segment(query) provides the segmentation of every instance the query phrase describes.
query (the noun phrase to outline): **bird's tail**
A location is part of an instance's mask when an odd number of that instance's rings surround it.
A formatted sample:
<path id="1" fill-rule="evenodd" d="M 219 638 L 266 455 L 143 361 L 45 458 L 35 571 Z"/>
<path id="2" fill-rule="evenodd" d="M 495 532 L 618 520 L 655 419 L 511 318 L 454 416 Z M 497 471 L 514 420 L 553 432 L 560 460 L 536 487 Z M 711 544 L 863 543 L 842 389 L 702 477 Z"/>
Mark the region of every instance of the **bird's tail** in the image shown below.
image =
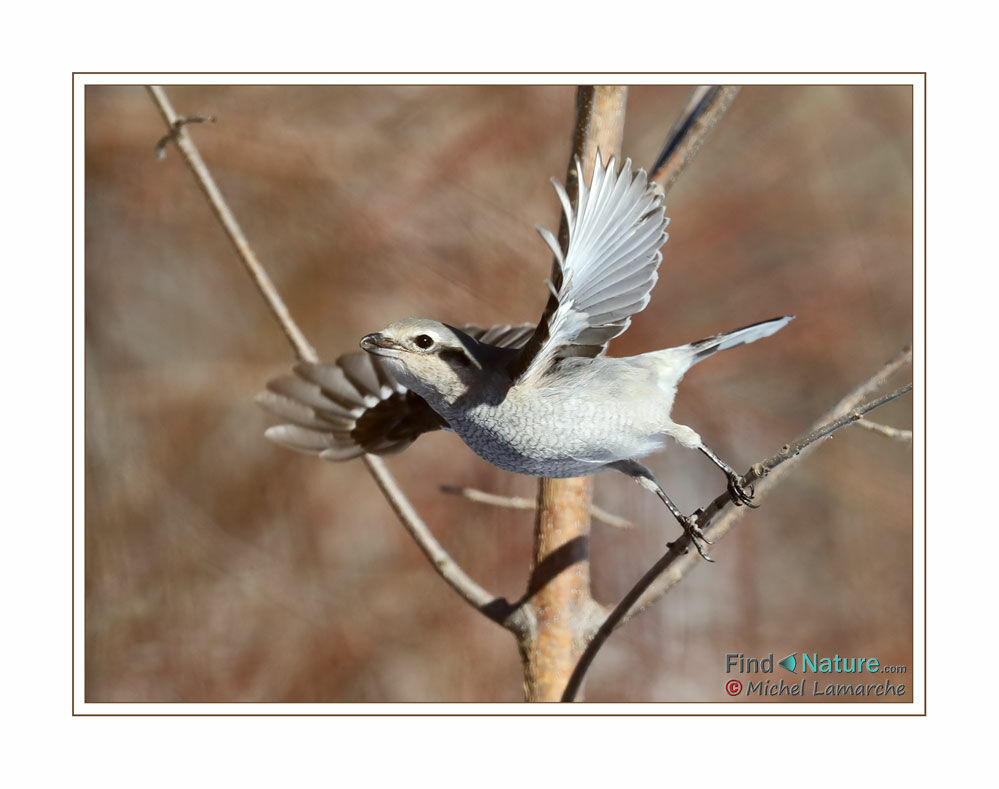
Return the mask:
<path id="1" fill-rule="evenodd" d="M 717 352 L 753 342 L 759 339 L 767 337 L 777 332 L 790 322 L 795 316 L 782 316 L 714 335 L 688 344 L 684 349 L 690 353 L 691 365 Z"/>

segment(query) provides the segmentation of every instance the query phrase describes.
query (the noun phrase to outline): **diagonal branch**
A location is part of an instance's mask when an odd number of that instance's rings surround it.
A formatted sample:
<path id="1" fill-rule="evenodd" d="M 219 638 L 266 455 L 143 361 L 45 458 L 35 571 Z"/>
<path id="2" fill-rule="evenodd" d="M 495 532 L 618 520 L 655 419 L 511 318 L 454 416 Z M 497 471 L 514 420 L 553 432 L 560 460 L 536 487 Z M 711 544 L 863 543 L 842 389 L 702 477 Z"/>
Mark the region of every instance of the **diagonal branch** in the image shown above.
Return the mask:
<path id="1" fill-rule="evenodd" d="M 298 358 L 305 361 L 318 361 L 318 355 L 295 322 L 272 281 L 253 251 L 246 237 L 204 162 L 195 144 L 183 126 L 192 120 L 177 115 L 161 86 L 147 86 L 148 91 L 168 126 L 168 134 L 157 147 L 160 151 L 164 142 L 173 141 L 192 172 L 215 214 L 232 242 L 239 257 L 288 338 Z M 525 627 L 526 614 L 514 608 L 503 599 L 493 596 L 468 576 L 443 548 L 417 513 L 380 457 L 368 454 L 363 459 L 369 471 L 407 531 L 430 561 L 435 570 L 464 600 L 491 619 L 519 634 Z"/>
<path id="2" fill-rule="evenodd" d="M 739 86 L 699 86 L 694 88 L 686 106 L 674 122 L 668 133 L 663 148 L 651 170 L 650 181 L 659 181 L 664 193 L 668 193 L 723 116 L 739 91 Z"/>
<path id="3" fill-rule="evenodd" d="M 863 419 L 856 423 L 860 427 L 900 442 L 911 443 L 913 439 L 913 430 L 897 428 L 868 420 Z"/>
<path id="4" fill-rule="evenodd" d="M 380 457 L 368 454 L 363 457 L 370 472 L 405 528 L 441 577 L 468 603 L 492 620 L 519 635 L 527 631 L 527 617 L 522 607 L 512 605 L 504 599 L 493 596 L 470 577 L 446 552 L 417 513 Z"/>
<path id="5" fill-rule="evenodd" d="M 825 415 L 801 437 L 768 458 L 753 465 L 743 477 L 747 486 L 760 483 L 759 494 L 764 495 L 780 477 L 795 465 L 822 440 L 846 425 L 859 421 L 867 413 L 912 390 L 912 383 L 858 406 L 861 399 L 886 381 L 893 373 L 911 360 L 911 349 L 907 348 L 891 360 L 875 374 L 857 387 L 840 401 L 829 414 Z M 668 550 L 641 578 L 597 629 L 582 655 L 563 693 L 562 701 L 572 701 L 596 655 L 615 629 L 645 610 L 685 577 L 700 561 L 696 553 L 689 552 L 690 538 L 685 534 L 668 546 Z M 708 538 L 716 542 L 728 533 L 746 508 L 735 506 L 727 491 L 697 513 L 699 523 Z"/>
<path id="6" fill-rule="evenodd" d="M 177 116 L 162 86 L 146 86 L 169 129 L 168 134 L 157 145 L 158 155 L 162 156 L 166 142 L 172 140 L 187 163 L 216 216 L 234 246 L 239 257 L 291 344 L 299 360 L 314 362 L 318 361 L 318 355 L 292 318 L 273 282 L 257 258 L 239 224 L 225 200 L 193 141 L 184 127 L 187 123 L 203 121 L 203 117 L 187 118 Z"/>
<path id="7" fill-rule="evenodd" d="M 886 363 L 874 374 L 852 390 L 830 409 L 813 422 L 805 432 L 806 437 L 815 433 L 844 414 L 851 412 L 871 394 L 883 388 L 892 375 L 912 362 L 912 350 L 907 347 Z M 748 485 L 758 481 L 757 499 L 763 499 L 776 484 L 803 456 L 814 449 L 814 443 L 809 443 L 797 449 L 793 457 L 798 458 L 792 463 L 781 462 L 764 471 L 767 461 L 754 465 L 745 478 Z M 681 576 L 698 565 L 688 557 L 683 560 L 683 573 L 677 579 L 667 573 L 660 577 L 625 617 L 626 622 L 646 609 L 671 588 Z M 715 511 L 709 506 L 700 517 L 706 522 L 709 512 L 713 522 L 708 536 L 712 539 L 719 539 L 730 530 L 746 511 L 744 507 L 726 506 L 721 513 Z M 717 509 L 722 509 L 732 501 L 726 494 L 722 494 L 714 501 L 719 503 Z M 759 481 L 761 475 L 755 473 L 758 465 L 766 480 Z"/>

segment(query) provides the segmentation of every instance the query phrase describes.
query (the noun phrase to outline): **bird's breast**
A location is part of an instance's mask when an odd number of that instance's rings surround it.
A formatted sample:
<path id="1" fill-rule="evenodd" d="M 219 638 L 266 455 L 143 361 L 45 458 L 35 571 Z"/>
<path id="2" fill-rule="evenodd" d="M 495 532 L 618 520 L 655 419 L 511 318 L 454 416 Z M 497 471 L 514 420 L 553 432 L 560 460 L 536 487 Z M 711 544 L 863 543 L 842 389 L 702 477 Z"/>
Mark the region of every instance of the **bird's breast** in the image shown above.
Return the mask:
<path id="1" fill-rule="evenodd" d="M 668 417 L 669 404 L 660 397 L 654 403 L 609 399 L 582 388 L 565 387 L 557 390 L 535 390 L 524 392 L 513 388 L 501 402 L 478 404 L 444 414 L 452 428 L 474 452 L 500 468 L 539 477 L 574 477 L 592 473 L 605 463 L 620 459 L 645 455 L 662 447 L 661 426 Z"/>

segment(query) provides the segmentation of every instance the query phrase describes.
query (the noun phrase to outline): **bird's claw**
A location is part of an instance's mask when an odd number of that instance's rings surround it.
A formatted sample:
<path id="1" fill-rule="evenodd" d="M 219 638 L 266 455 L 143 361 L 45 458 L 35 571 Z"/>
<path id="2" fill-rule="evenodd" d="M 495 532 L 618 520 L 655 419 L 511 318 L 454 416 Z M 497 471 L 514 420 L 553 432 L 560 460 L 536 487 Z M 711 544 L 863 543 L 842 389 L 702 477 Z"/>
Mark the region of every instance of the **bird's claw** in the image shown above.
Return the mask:
<path id="1" fill-rule="evenodd" d="M 690 541 L 703 559 L 709 562 L 715 562 L 705 551 L 704 546 L 713 544 L 711 540 L 706 537 L 697 522 L 696 512 L 693 516 L 684 516 L 681 520 L 681 525 Z"/>
<path id="2" fill-rule="evenodd" d="M 755 486 L 751 483 L 747 487 L 744 479 L 734 472 L 728 474 L 728 491 L 733 502 L 738 506 L 745 505 L 751 508 L 758 508 L 759 506 L 751 502 L 755 495 Z"/>

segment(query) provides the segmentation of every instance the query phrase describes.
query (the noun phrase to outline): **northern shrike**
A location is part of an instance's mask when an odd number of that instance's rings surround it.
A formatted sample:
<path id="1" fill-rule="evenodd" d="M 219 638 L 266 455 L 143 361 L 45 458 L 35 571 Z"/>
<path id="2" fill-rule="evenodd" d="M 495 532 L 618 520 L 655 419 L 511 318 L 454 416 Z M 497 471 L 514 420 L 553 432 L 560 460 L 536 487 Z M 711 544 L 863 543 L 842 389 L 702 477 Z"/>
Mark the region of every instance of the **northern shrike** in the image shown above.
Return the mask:
<path id="1" fill-rule="evenodd" d="M 362 353 L 346 354 L 334 364 L 299 363 L 291 375 L 272 380 L 259 402 L 289 423 L 269 428 L 265 436 L 292 449 L 315 453 L 328 460 L 345 460 L 366 453 L 389 454 L 407 447 L 419 434 L 443 428 L 457 433 L 474 452 L 504 470 L 545 478 L 577 477 L 607 470 L 620 471 L 659 496 L 704 557 L 705 538 L 693 516 L 684 516 L 639 459 L 664 448 L 668 438 L 705 454 L 725 473 L 734 502 L 751 506 L 752 489 L 688 427 L 672 422 L 670 413 L 678 383 L 689 368 L 711 354 L 768 336 L 785 326 L 793 316 L 775 318 L 680 346 L 625 358 L 606 358 L 607 342 L 625 332 L 633 315 L 645 308 L 656 280 L 668 223 L 661 196 L 641 169 L 633 172 L 628 158 L 618 173 L 613 157 L 605 166 L 598 156 L 590 186 L 585 185 L 579 160 L 574 161 L 580 190 L 574 206 L 562 184 L 552 179 L 569 227 L 565 251 L 550 230 L 536 228 L 555 256 L 547 305 L 538 325 L 457 328 L 431 320 L 407 317 L 361 339 Z"/>

